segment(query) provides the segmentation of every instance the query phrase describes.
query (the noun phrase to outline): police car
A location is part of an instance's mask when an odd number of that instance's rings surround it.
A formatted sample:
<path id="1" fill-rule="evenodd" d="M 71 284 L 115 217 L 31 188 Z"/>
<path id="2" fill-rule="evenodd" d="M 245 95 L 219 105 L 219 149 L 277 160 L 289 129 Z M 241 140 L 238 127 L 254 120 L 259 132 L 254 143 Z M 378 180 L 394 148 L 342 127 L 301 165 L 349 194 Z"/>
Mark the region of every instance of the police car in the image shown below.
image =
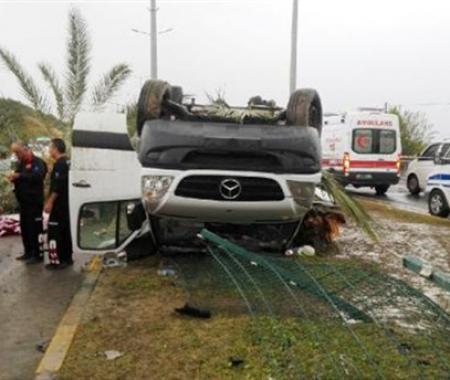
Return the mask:
<path id="1" fill-rule="evenodd" d="M 407 188 L 412 195 L 417 195 L 422 192 L 425 192 L 427 188 L 427 182 L 430 176 L 438 173 L 441 168 L 443 161 L 450 159 L 450 140 L 445 139 L 441 141 L 433 143 L 427 147 L 425 149 L 419 156 L 410 163 L 406 174 L 407 182 Z"/>
<path id="2" fill-rule="evenodd" d="M 436 159 L 436 162 L 434 170 L 428 178 L 426 190 L 429 194 L 428 205 L 429 203 L 429 212 L 433 215 L 443 217 L 448 217 L 450 213 L 450 150 L 446 156 Z"/>

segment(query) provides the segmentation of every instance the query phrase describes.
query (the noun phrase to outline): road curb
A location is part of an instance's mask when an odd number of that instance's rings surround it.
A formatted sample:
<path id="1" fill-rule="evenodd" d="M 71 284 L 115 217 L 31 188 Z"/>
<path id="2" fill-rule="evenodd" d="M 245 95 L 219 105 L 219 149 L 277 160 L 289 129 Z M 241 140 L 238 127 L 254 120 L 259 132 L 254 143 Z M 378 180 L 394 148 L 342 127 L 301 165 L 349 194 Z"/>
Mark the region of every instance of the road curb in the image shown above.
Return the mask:
<path id="1" fill-rule="evenodd" d="M 435 268 L 427 262 L 417 257 L 408 255 L 403 258 L 403 266 L 406 268 L 411 270 L 428 279 L 438 286 L 445 290 L 450 291 L 450 273 L 445 272 Z"/>
<path id="2" fill-rule="evenodd" d="M 79 289 L 73 298 L 61 320 L 49 345 L 35 373 L 35 380 L 45 380 L 54 379 L 56 374 L 61 367 L 73 340 L 76 331 L 80 322 L 85 307 L 95 286 L 102 267 L 100 257 L 96 256 L 91 260 L 86 269 L 87 273 Z"/>

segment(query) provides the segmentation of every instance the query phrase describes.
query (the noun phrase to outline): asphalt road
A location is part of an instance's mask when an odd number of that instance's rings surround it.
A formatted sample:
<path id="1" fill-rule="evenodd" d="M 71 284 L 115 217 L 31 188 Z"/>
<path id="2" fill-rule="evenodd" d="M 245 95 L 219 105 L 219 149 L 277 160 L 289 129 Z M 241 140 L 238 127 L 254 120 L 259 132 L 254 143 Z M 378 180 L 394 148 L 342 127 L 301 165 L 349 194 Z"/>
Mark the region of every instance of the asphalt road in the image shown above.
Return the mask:
<path id="1" fill-rule="evenodd" d="M 75 258 L 75 266 L 59 271 L 48 271 L 41 264 L 29 266 L 14 259 L 23 251 L 20 237 L 2 237 L 0 241 L 0 380 L 20 380 L 33 379 L 35 370 L 42 356 L 36 348 L 36 344 L 47 341 L 51 338 L 58 323 L 82 280 L 81 267 L 81 258 Z"/>
<path id="2" fill-rule="evenodd" d="M 398 208 L 423 213 L 428 213 L 428 199 L 426 195 L 422 193 L 418 196 L 412 196 L 407 189 L 405 184 L 402 180 L 398 185 L 391 186 L 385 196 L 377 196 L 374 189 L 366 188 L 362 188 L 356 189 L 350 186 L 345 189 L 351 194 L 391 203 L 394 206 Z"/>

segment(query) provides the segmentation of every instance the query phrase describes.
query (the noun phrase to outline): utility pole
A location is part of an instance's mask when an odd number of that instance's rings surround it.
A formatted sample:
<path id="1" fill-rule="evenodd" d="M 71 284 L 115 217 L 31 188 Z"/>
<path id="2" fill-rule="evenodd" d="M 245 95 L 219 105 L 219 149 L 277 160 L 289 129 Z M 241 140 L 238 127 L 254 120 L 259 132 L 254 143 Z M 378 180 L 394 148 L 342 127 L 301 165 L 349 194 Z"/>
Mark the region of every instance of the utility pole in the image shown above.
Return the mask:
<path id="1" fill-rule="evenodd" d="M 297 43 L 298 35 L 298 0 L 293 0 L 292 20 L 291 41 L 291 51 L 290 74 L 290 81 L 289 85 L 290 93 L 291 94 L 296 90 L 297 82 L 297 47 L 298 41 Z"/>
<path id="2" fill-rule="evenodd" d="M 156 14 L 157 10 L 156 5 L 156 0 L 150 0 L 150 45 L 151 43 L 150 51 L 151 73 L 151 79 L 157 79 L 158 74 L 157 71 L 157 19 Z"/>

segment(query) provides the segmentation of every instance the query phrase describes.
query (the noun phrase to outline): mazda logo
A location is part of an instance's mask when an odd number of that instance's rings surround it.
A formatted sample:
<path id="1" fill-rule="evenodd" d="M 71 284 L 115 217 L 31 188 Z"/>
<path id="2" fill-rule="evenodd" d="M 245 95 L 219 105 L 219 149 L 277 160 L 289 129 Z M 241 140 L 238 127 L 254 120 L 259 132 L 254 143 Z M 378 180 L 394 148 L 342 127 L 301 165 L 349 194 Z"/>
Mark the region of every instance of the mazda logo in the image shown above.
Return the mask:
<path id="1" fill-rule="evenodd" d="M 241 193 L 242 189 L 241 183 L 238 180 L 229 178 L 222 181 L 221 182 L 219 188 L 220 195 L 225 199 L 228 200 L 234 200 L 238 198 Z"/>

